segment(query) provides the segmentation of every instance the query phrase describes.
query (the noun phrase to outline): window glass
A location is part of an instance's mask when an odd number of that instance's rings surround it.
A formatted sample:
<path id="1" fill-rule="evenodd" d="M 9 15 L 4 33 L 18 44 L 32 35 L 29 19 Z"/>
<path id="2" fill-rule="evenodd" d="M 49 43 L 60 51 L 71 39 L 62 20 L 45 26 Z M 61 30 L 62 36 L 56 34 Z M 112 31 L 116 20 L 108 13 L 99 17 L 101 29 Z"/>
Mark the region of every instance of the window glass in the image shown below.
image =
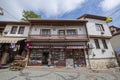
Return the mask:
<path id="1" fill-rule="evenodd" d="M 67 35 L 76 35 L 77 34 L 75 29 L 71 30 L 67 30 Z"/>
<path id="2" fill-rule="evenodd" d="M 105 49 L 108 49 L 108 47 L 104 38 L 103 40 L 102 38 L 102 42 Z"/>
<path id="3" fill-rule="evenodd" d="M 19 34 L 23 34 L 24 32 L 25 27 L 24 26 L 20 26 L 18 33 Z"/>
<path id="4" fill-rule="evenodd" d="M 41 32 L 42 35 L 50 35 L 51 34 L 50 29 L 42 29 Z"/>
<path id="5" fill-rule="evenodd" d="M 96 47 L 97 48 L 99 49 L 100 47 L 98 39 L 94 39 Z"/>
<path id="6" fill-rule="evenodd" d="M 11 30 L 11 34 L 16 34 L 18 26 L 17 28 L 17 26 L 13 26 Z"/>
<path id="7" fill-rule="evenodd" d="M 96 27 L 97 31 L 104 31 L 103 25 L 101 24 L 96 24 Z"/>
<path id="8" fill-rule="evenodd" d="M 59 35 L 62 35 L 60 36 L 65 35 L 65 30 L 59 30 Z"/>

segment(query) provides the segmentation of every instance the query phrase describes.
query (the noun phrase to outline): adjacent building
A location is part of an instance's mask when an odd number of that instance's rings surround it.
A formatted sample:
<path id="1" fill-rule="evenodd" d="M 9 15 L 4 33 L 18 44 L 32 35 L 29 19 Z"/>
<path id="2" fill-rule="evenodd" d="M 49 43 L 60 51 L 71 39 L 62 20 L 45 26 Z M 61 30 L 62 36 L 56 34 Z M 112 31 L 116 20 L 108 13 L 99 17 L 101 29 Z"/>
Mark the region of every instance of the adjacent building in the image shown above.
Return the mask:
<path id="1" fill-rule="evenodd" d="M 0 59 L 1 59 L 0 61 L 2 65 L 9 63 L 14 60 L 15 55 L 18 55 L 16 54 L 22 55 L 23 51 L 24 53 L 25 45 L 26 45 L 25 42 L 26 38 L 27 40 L 29 28 L 29 23 L 25 22 L 11 22 L 5 21 L 7 22 L 3 21 L 0 21 L 1 34 L 0 41 L 0 55 L 1 55 Z"/>
<path id="2" fill-rule="evenodd" d="M 89 51 L 88 51 L 90 63 L 91 68 L 98 69 L 110 67 L 110 65 L 115 66 L 117 65 L 117 63 L 113 48 L 112 47 L 110 42 L 110 38 L 112 38 L 112 36 L 107 23 L 106 22 L 106 17 L 99 16 L 95 15 L 86 14 L 82 16 L 77 19 L 83 20 L 87 20 L 88 22 L 86 24 L 87 29 L 89 38 Z"/>

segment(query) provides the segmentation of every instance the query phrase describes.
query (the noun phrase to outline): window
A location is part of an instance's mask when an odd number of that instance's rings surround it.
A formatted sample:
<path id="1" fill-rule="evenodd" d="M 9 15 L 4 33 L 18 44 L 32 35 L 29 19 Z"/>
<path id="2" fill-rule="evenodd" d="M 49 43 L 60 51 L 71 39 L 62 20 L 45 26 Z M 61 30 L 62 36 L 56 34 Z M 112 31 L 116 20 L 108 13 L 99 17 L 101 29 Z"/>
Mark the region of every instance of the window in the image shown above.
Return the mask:
<path id="1" fill-rule="evenodd" d="M 18 33 L 19 34 L 23 34 L 24 32 L 25 27 L 24 26 L 20 26 Z"/>
<path id="2" fill-rule="evenodd" d="M 108 47 L 104 38 L 103 40 L 102 38 L 102 42 L 105 49 L 108 49 Z"/>
<path id="3" fill-rule="evenodd" d="M 77 34 L 75 29 L 71 30 L 67 30 L 67 35 L 76 35 Z"/>
<path id="4" fill-rule="evenodd" d="M 96 24 L 96 27 L 97 31 L 104 31 L 103 25 L 101 24 Z"/>
<path id="5" fill-rule="evenodd" d="M 59 35 L 61 36 L 65 35 L 65 30 L 59 30 Z"/>
<path id="6" fill-rule="evenodd" d="M 42 35 L 50 35 L 51 34 L 50 29 L 42 29 L 41 32 Z"/>
<path id="7" fill-rule="evenodd" d="M 13 26 L 11 30 L 11 34 L 16 34 L 18 26 L 17 28 L 17 26 Z"/>
<path id="8" fill-rule="evenodd" d="M 66 54 L 64 52 L 60 52 L 60 56 L 59 54 L 60 58 L 60 60 L 64 60 L 65 56 L 64 54 Z"/>
<path id="9" fill-rule="evenodd" d="M 97 48 L 99 49 L 100 47 L 98 39 L 94 39 L 96 47 Z"/>

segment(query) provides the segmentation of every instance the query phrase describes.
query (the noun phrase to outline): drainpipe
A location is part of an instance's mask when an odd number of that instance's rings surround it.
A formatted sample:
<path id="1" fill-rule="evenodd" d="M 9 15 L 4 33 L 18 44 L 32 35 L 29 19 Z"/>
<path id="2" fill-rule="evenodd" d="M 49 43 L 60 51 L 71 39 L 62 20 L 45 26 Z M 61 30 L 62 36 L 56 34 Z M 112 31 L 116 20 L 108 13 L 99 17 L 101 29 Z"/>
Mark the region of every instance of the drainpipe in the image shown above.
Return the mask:
<path id="1" fill-rule="evenodd" d="M 90 42 L 90 38 L 88 32 L 88 30 L 85 22 L 85 28 L 88 40 L 87 45 L 88 49 L 86 49 L 88 62 L 89 66 L 89 69 L 91 69 L 91 65 L 89 55 L 88 50 L 89 52 L 89 47 L 88 42 Z M 87 22 L 88 22 L 88 21 L 87 20 Z"/>

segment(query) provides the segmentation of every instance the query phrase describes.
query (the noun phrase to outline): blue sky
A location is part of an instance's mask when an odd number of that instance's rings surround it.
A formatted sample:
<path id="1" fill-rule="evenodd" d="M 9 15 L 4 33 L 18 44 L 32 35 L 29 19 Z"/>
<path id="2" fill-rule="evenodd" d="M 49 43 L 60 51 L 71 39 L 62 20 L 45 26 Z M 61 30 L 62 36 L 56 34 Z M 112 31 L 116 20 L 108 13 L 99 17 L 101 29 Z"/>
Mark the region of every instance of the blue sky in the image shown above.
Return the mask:
<path id="1" fill-rule="evenodd" d="M 2 7 L 4 11 L 4 15 L 2 16 L 0 16 L 0 21 L 9 21 L 13 20 L 18 21 L 22 18 L 22 11 L 25 10 L 31 10 L 40 15 L 41 15 L 42 18 L 55 19 L 75 19 L 80 16 L 87 13 L 87 14 L 91 14 L 103 16 L 109 16 L 113 18 L 113 21 L 108 25 L 112 25 L 120 27 L 120 0 L 0 0 L 0 7 Z"/>

